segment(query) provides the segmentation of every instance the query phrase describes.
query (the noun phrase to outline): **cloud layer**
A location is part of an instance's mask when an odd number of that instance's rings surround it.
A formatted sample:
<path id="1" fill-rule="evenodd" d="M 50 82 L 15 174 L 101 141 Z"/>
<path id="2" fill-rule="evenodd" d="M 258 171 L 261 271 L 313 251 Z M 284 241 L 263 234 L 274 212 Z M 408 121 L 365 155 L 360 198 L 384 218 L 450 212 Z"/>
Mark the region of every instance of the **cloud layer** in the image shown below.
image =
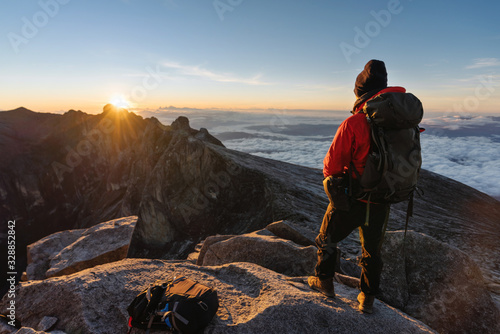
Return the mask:
<path id="1" fill-rule="evenodd" d="M 423 167 L 434 172 L 441 174 L 466 184 L 497 198 L 500 198 L 500 142 L 491 139 L 486 137 L 471 136 L 450 138 L 431 135 L 422 136 Z"/>

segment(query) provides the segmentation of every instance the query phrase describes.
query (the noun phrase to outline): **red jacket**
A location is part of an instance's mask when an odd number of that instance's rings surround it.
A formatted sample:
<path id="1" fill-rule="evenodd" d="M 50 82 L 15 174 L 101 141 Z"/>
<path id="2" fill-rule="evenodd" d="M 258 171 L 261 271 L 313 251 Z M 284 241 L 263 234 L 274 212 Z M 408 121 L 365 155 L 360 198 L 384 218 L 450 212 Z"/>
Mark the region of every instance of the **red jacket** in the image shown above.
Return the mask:
<path id="1" fill-rule="evenodd" d="M 324 177 L 332 176 L 341 176 L 345 170 L 347 171 L 351 161 L 361 176 L 362 175 L 370 149 L 371 140 L 370 135 L 370 128 L 365 115 L 362 111 L 365 102 L 353 111 L 354 114 L 345 120 L 339 127 L 331 145 L 323 161 L 324 165 L 323 171 Z M 406 90 L 401 87 L 388 87 L 376 93 L 373 97 L 388 92 L 405 92 Z"/>

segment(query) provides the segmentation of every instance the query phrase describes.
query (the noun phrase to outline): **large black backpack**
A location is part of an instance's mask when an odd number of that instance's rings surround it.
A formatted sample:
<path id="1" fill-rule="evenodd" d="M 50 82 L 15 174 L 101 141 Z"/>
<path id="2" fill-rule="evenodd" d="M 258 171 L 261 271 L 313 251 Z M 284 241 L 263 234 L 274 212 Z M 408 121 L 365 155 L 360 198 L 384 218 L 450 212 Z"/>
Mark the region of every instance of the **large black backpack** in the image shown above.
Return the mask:
<path id="1" fill-rule="evenodd" d="M 128 333 L 131 333 L 133 327 L 145 329 L 148 334 L 151 329 L 155 329 L 175 331 L 191 334 L 198 333 L 204 329 L 216 314 L 219 304 L 216 290 L 184 277 L 168 279 L 167 281 L 158 281 L 152 284 L 138 295 L 135 298 L 127 308 L 129 315 L 129 329 Z"/>
<path id="2" fill-rule="evenodd" d="M 420 138 L 420 131 L 419 124 L 423 117 L 423 108 L 420 100 L 411 93 L 389 92 L 378 95 L 367 101 L 363 108 L 371 129 L 371 150 L 367 160 L 364 172 L 360 179 L 361 188 L 370 202 L 379 203 L 396 203 L 411 199 L 416 188 L 419 172 L 422 164 Z"/>

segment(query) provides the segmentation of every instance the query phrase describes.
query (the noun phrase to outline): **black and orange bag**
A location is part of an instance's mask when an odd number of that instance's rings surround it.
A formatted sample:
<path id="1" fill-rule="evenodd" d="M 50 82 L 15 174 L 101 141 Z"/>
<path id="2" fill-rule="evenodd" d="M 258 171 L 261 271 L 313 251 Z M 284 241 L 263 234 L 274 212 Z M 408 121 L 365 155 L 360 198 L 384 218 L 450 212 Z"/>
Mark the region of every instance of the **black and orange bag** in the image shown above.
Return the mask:
<path id="1" fill-rule="evenodd" d="M 127 308 L 129 315 L 129 328 L 128 333 L 131 333 L 133 328 L 146 329 L 146 333 L 149 333 L 150 329 L 177 331 L 181 333 L 191 334 L 198 333 L 208 325 L 215 315 L 218 309 L 219 304 L 216 290 L 184 277 L 180 277 L 164 281 L 158 281 L 152 284 L 138 295 L 135 298 Z"/>

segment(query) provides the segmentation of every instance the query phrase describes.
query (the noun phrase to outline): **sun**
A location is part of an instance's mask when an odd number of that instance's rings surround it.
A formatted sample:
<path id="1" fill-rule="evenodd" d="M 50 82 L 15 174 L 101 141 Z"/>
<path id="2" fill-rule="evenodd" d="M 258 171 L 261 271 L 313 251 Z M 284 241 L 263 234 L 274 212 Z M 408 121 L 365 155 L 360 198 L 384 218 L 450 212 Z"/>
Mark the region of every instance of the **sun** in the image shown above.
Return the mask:
<path id="1" fill-rule="evenodd" d="M 116 94 L 118 95 L 114 95 L 108 102 L 118 108 L 122 108 L 127 109 L 131 107 L 131 103 L 122 95 L 120 94 Z"/>

